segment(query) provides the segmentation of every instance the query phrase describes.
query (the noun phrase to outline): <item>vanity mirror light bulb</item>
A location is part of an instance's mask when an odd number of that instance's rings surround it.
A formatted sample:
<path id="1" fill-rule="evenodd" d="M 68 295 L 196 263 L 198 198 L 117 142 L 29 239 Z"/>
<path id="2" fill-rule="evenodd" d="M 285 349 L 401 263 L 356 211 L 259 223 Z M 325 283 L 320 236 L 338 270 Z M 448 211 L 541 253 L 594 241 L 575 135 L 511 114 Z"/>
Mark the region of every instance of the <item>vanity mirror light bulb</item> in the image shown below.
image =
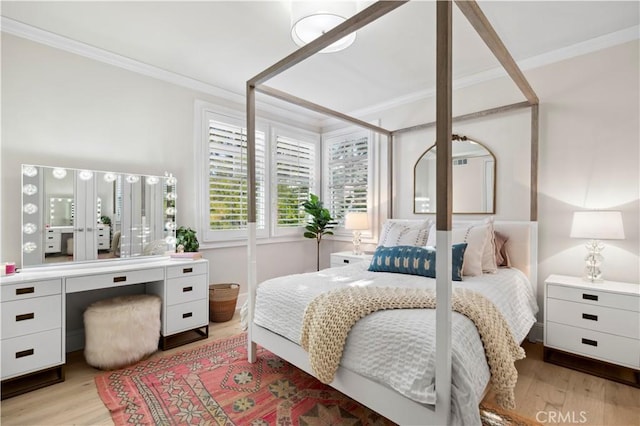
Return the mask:
<path id="1" fill-rule="evenodd" d="M 115 174 L 111 172 L 106 172 L 103 178 L 105 182 L 110 183 L 116 180 L 116 176 Z"/>
<path id="2" fill-rule="evenodd" d="M 26 223 L 23 227 L 23 232 L 26 234 L 34 234 L 37 230 L 37 226 L 33 223 Z"/>
<path id="3" fill-rule="evenodd" d="M 146 183 L 149 185 L 154 185 L 158 183 L 159 182 L 159 178 L 155 176 L 148 176 L 146 179 Z"/>
<path id="4" fill-rule="evenodd" d="M 58 179 L 62 179 L 67 176 L 67 171 L 63 168 L 55 168 L 52 170 L 52 174 L 54 178 Z"/>
<path id="5" fill-rule="evenodd" d="M 29 165 L 24 165 L 23 168 L 23 174 L 28 177 L 35 177 L 38 173 L 38 171 L 36 167 Z"/>
<path id="6" fill-rule="evenodd" d="M 89 170 L 81 170 L 78 175 L 81 180 L 86 180 L 84 181 L 90 180 L 93 176 L 93 172 Z"/>
<path id="7" fill-rule="evenodd" d="M 23 245 L 23 252 L 27 253 L 31 253 L 37 249 L 37 247 L 36 243 L 32 242 L 28 242 L 24 244 Z"/>
<path id="8" fill-rule="evenodd" d="M 35 213 L 38 211 L 38 207 L 34 204 L 32 203 L 28 203 L 23 206 L 23 212 L 30 215 Z"/>
<path id="9" fill-rule="evenodd" d="M 34 185 L 32 184 L 28 184 L 23 186 L 23 193 L 30 196 L 34 195 L 38 192 L 38 188 Z"/>
<path id="10" fill-rule="evenodd" d="M 172 236 L 167 236 L 165 240 L 167 244 L 172 245 L 176 243 L 176 238 Z"/>
<path id="11" fill-rule="evenodd" d="M 165 226 L 167 230 L 173 230 L 177 227 L 176 226 L 175 222 L 174 222 L 168 221 Z"/>
<path id="12" fill-rule="evenodd" d="M 135 183 L 139 181 L 139 177 L 134 175 L 129 175 L 126 177 L 126 181 L 129 183 Z"/>
<path id="13" fill-rule="evenodd" d="M 174 207 L 168 207 L 165 212 L 168 215 L 175 215 L 175 214 L 176 211 Z"/>

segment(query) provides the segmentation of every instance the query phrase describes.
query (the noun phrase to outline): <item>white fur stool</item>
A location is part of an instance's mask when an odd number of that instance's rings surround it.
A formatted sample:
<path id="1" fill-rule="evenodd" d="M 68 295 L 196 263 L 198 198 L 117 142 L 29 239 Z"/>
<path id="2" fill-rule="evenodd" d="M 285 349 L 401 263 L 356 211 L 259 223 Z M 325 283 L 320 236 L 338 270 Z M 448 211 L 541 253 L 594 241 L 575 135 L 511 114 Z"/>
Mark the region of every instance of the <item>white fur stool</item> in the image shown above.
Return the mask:
<path id="1" fill-rule="evenodd" d="M 137 362 L 157 350 L 160 334 L 161 319 L 160 321 L 161 301 L 159 296 L 142 294 L 117 297 L 96 302 L 90 305 L 84 313 L 85 339 L 84 355 L 88 364 L 101 369 L 115 369 Z"/>

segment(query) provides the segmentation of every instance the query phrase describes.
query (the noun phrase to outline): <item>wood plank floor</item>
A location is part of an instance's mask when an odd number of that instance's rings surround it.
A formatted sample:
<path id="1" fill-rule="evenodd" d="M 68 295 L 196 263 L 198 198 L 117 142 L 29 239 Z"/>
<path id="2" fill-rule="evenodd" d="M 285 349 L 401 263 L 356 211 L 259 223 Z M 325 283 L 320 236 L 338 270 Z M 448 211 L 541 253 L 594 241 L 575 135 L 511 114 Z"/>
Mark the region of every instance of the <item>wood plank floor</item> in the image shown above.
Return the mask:
<path id="1" fill-rule="evenodd" d="M 524 342 L 527 358 L 518 362 L 519 379 L 515 392 L 518 413 L 547 424 L 622 425 L 640 426 L 640 389 L 635 388 L 543 362 L 542 357 L 542 345 Z M 2 401 L 0 405 L 0 421 L 3 426 L 16 425 L 113 425 L 110 415 L 98 396 L 93 377 L 101 372 L 85 364 L 82 352 L 69 354 L 65 382 Z M 224 338 L 241 332 L 237 314 L 230 322 L 211 324 L 209 341 Z M 201 341 L 153 355 L 155 357 L 192 348 L 205 342 Z M 485 399 L 492 400 L 493 396 L 490 392 Z"/>

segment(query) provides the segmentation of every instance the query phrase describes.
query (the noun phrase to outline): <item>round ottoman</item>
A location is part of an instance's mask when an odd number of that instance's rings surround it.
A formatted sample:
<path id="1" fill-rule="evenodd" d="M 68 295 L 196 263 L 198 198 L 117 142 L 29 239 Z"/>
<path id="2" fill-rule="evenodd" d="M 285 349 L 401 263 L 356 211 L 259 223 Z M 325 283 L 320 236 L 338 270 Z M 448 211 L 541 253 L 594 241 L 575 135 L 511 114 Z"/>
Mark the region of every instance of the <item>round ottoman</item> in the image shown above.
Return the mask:
<path id="1" fill-rule="evenodd" d="M 99 301 L 92 304 L 84 311 L 85 343 L 84 355 L 88 364 L 101 369 L 113 369 L 132 364 L 155 352 L 158 347 L 161 323 L 160 317 L 161 307 L 161 300 L 159 296 L 153 295 L 129 295 Z"/>

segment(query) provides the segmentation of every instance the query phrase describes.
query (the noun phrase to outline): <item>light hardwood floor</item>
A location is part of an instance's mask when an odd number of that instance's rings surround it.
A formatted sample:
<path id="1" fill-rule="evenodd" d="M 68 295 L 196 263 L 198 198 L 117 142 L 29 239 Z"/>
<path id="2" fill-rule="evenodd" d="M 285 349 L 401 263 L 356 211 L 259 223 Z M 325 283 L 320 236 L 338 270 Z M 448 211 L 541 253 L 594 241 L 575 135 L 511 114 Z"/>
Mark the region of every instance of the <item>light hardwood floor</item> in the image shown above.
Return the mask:
<path id="1" fill-rule="evenodd" d="M 542 357 L 542 345 L 524 342 L 527 358 L 517 362 L 519 378 L 515 393 L 518 413 L 547 424 L 628 425 L 640 425 L 640 389 L 635 388 L 543 362 Z M 65 382 L 2 401 L 0 408 L 2 425 L 113 425 L 110 415 L 98 396 L 93 377 L 101 372 L 85 364 L 81 352 L 69 354 Z M 211 323 L 209 341 L 221 339 L 241 332 L 238 314 L 231 321 L 224 323 Z M 189 349 L 207 342 L 200 341 L 166 351 L 155 353 L 154 357 Z M 492 400 L 493 396 L 490 392 L 485 399 Z"/>

